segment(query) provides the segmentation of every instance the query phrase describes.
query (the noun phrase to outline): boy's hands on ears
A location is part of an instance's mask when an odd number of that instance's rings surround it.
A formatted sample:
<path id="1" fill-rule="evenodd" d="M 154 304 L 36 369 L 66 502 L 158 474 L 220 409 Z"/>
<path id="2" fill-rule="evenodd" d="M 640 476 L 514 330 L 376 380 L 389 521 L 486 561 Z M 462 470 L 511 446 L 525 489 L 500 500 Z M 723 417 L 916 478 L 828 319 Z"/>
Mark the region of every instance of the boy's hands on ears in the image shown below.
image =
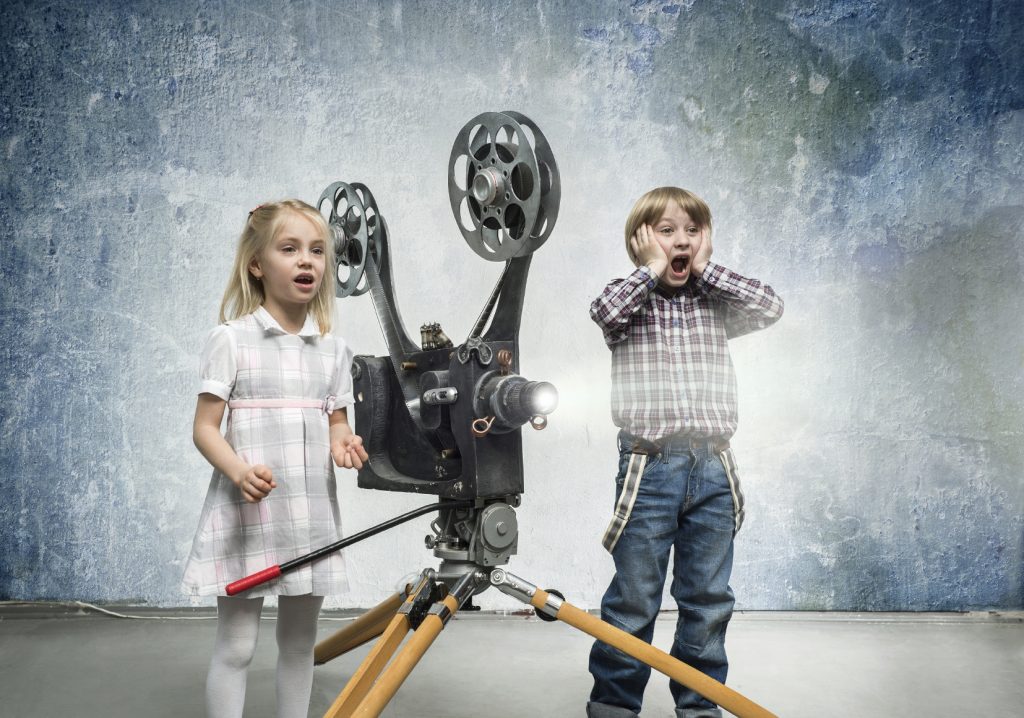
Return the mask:
<path id="1" fill-rule="evenodd" d="M 368 454 L 363 446 L 361 437 L 353 433 L 349 432 L 332 439 L 331 446 L 331 453 L 336 465 L 343 468 L 361 469 L 364 461 L 368 461 Z"/>
<path id="2" fill-rule="evenodd" d="M 270 493 L 277 485 L 273 478 L 272 472 L 266 465 L 245 465 L 237 477 L 231 478 L 241 492 L 246 502 L 253 503 L 258 503 Z"/>
<path id="3" fill-rule="evenodd" d="M 691 263 L 693 274 L 700 278 L 712 254 L 712 245 L 710 229 L 704 228 L 700 234 L 699 244 L 696 245 Z"/>
<path id="4" fill-rule="evenodd" d="M 669 261 L 668 257 L 656 238 L 652 226 L 644 224 L 640 226 L 630 241 L 630 246 L 637 259 L 638 265 L 647 265 L 657 277 L 661 277 L 667 269 Z"/>

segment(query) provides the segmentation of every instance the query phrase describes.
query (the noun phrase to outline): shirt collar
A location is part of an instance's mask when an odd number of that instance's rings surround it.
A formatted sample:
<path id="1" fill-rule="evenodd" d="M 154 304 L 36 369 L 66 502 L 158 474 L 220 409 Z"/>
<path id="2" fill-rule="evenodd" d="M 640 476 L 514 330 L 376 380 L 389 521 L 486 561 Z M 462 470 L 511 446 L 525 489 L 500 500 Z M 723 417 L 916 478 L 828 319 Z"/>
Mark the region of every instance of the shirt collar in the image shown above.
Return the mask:
<path id="1" fill-rule="evenodd" d="M 254 318 L 263 331 L 267 333 L 279 335 L 289 334 L 263 306 L 259 306 L 253 314 Z M 303 338 L 315 337 L 320 334 L 319 326 L 311 314 L 307 313 L 304 324 L 296 335 Z"/>
<path id="2" fill-rule="evenodd" d="M 655 285 L 654 292 L 666 299 L 672 300 L 679 296 L 699 297 L 706 293 L 701 283 L 697 282 L 691 277 L 690 281 L 681 287 L 676 288 L 664 286 L 660 281 Z"/>

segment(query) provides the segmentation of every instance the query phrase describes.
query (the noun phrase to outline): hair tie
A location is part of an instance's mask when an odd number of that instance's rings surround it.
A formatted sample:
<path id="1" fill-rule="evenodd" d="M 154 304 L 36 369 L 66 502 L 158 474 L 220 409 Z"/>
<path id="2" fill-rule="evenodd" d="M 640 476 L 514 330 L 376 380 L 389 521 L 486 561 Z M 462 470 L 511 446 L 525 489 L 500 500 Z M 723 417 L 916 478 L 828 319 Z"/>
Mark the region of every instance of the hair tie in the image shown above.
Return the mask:
<path id="1" fill-rule="evenodd" d="M 264 204 L 260 204 L 256 206 L 256 207 L 249 211 L 248 216 L 250 217 L 257 211 L 265 206 Z"/>

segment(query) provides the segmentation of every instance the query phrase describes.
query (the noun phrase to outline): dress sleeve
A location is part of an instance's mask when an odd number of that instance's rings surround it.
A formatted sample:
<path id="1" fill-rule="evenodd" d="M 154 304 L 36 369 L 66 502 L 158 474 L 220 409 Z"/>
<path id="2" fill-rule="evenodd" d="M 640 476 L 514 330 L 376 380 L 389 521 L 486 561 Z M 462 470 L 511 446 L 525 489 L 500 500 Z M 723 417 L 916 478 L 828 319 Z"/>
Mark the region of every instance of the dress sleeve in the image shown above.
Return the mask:
<path id="1" fill-rule="evenodd" d="M 201 355 L 200 370 L 200 384 L 199 393 L 209 393 L 227 401 L 230 397 L 235 381 L 237 366 L 237 347 L 233 333 L 227 325 L 218 325 L 211 330 L 208 336 Z"/>
<path id="2" fill-rule="evenodd" d="M 345 341 L 339 337 L 335 337 L 336 346 L 335 353 L 335 366 L 333 374 L 333 380 L 330 393 L 335 397 L 335 406 L 340 407 L 347 407 L 354 404 L 353 381 L 351 372 L 354 354 Z"/>

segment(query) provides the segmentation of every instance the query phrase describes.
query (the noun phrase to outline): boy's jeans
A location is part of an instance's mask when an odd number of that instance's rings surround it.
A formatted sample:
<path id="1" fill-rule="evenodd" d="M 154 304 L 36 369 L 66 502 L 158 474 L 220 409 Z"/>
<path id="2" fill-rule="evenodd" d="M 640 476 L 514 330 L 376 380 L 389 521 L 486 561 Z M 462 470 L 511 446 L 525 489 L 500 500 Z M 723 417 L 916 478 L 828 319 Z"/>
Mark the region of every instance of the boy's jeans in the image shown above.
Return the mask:
<path id="1" fill-rule="evenodd" d="M 733 558 L 734 502 L 723 465 L 711 446 L 702 445 L 692 449 L 685 439 L 665 446 L 660 453 L 649 457 L 629 519 L 612 553 L 617 571 L 602 600 L 602 620 L 650 643 L 654 634 L 654 622 L 661 605 L 670 549 L 674 549 L 672 596 L 677 601 L 679 616 L 670 654 L 724 684 L 728 666 L 723 640 L 735 600 L 729 584 Z M 651 668 L 598 640 L 591 650 L 590 666 L 595 682 L 587 714 L 593 718 L 624 718 L 639 713 Z M 670 686 L 679 718 L 692 718 L 721 715 L 711 702 L 672 680 Z M 629 436 L 619 436 L 620 457 L 616 499 L 621 491 L 631 453 Z"/>

